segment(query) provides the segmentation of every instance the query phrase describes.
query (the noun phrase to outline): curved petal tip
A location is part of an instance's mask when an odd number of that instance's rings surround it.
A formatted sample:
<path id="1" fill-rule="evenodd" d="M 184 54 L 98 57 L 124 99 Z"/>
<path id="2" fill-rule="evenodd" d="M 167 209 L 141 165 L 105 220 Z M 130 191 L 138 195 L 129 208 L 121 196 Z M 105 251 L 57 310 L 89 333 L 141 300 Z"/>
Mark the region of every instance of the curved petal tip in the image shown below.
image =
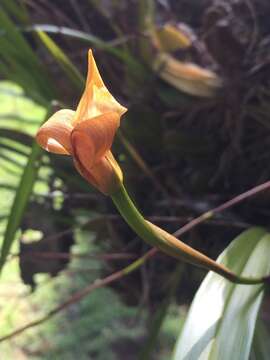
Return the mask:
<path id="1" fill-rule="evenodd" d="M 72 120 L 75 112 L 71 110 L 67 109 L 62 110 L 58 111 L 47 120 L 40 128 L 36 136 L 36 140 L 41 147 L 47 151 L 53 153 L 66 155 L 70 155 L 72 151 L 70 139 L 70 136 L 73 128 L 72 124 Z"/>

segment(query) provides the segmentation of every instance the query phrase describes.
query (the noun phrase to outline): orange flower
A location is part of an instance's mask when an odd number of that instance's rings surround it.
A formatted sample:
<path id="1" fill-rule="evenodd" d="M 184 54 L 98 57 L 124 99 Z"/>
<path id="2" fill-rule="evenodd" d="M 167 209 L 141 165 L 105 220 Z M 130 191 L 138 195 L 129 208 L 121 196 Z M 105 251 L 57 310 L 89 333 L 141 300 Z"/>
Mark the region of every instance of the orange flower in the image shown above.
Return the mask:
<path id="1" fill-rule="evenodd" d="M 76 111 L 65 109 L 58 111 L 50 117 L 48 121 L 43 124 L 36 135 L 36 139 L 40 146 L 49 152 L 72 156 L 76 167 L 80 174 L 89 182 L 105 194 L 110 194 L 116 190 L 122 181 L 122 172 L 113 155 L 110 151 L 116 131 L 120 124 L 120 117 L 128 110 L 119 104 L 110 93 L 104 84 L 97 67 L 91 50 L 88 51 L 88 72 L 85 90 L 78 105 Z"/>

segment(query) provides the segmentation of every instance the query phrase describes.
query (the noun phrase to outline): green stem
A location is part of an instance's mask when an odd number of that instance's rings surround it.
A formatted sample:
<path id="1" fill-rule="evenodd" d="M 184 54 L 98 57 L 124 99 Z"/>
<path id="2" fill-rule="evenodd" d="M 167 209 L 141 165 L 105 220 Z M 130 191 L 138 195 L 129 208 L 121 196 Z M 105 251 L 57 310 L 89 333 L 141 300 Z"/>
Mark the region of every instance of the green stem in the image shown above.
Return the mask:
<path id="1" fill-rule="evenodd" d="M 135 233 L 150 245 L 156 247 L 167 254 L 181 260 L 194 265 L 214 272 L 235 283 L 244 284 L 256 284 L 263 283 L 265 279 L 259 278 L 254 278 L 238 276 L 238 275 L 230 271 L 229 269 L 189 246 L 178 239 L 145 219 L 135 206 L 125 189 L 124 185 L 121 186 L 111 197 L 115 205 L 122 216 Z"/>
<path id="2" fill-rule="evenodd" d="M 142 34 L 139 38 L 139 45 L 140 53 L 142 57 L 146 64 L 151 65 L 152 61 L 152 54 L 151 47 L 149 43 L 149 39 L 147 37 L 153 31 L 155 26 L 154 22 L 155 10 L 155 5 L 153 0 L 139 0 L 138 5 L 138 17 L 139 21 L 138 25 L 139 31 Z"/>

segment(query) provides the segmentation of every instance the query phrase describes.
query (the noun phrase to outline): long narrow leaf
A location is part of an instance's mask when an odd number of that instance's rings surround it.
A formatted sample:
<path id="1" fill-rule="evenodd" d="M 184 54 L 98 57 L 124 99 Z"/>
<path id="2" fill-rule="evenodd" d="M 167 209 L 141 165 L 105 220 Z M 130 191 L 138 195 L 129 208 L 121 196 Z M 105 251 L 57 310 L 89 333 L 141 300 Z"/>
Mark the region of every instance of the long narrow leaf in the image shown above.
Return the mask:
<path id="1" fill-rule="evenodd" d="M 38 171 L 42 152 L 41 148 L 34 142 L 31 153 L 23 173 L 18 187 L 16 193 L 12 206 L 7 225 L 5 232 L 1 251 L 0 260 L 0 271 L 1 271 L 5 263 L 8 254 L 13 242 L 15 238 L 16 233 L 19 227 L 25 210 L 31 195 Z M 49 114 L 48 112 L 45 117 L 48 118 Z"/>
<path id="2" fill-rule="evenodd" d="M 96 48 L 101 49 L 113 55 L 124 63 L 127 64 L 130 69 L 134 72 L 142 75 L 147 76 L 148 73 L 145 67 L 138 61 L 133 57 L 132 57 L 130 53 L 123 50 L 117 48 L 113 42 L 106 42 L 91 34 L 83 32 L 78 30 L 72 29 L 62 26 L 61 27 L 53 25 L 43 24 L 38 24 L 27 28 L 28 31 L 42 31 L 48 33 L 61 34 L 68 37 L 72 37 L 79 40 L 85 42 L 91 46 L 95 46 Z"/>
<path id="3" fill-rule="evenodd" d="M 37 33 L 39 37 L 43 43 L 52 55 L 54 58 L 63 69 L 72 82 L 77 88 L 78 90 L 82 91 L 83 89 L 84 83 L 84 79 L 83 77 L 77 69 L 72 63 L 68 57 L 64 52 L 44 31 L 38 29 Z"/>
<path id="4" fill-rule="evenodd" d="M 21 1 L 7 0 L 1 0 L 1 4 L 6 11 L 11 15 L 17 19 L 22 23 L 27 22 L 28 18 L 28 14 L 26 9 L 26 5 Z"/>
<path id="5" fill-rule="evenodd" d="M 46 71 L 39 59 L 15 23 L 11 19 L 8 12 L 0 7 L 0 22 L 1 26 L 0 41 L 0 74 L 5 77 L 18 83 L 29 93 L 31 93 L 34 98 L 40 100 L 42 104 L 48 104 L 54 97 L 54 89 Z"/>

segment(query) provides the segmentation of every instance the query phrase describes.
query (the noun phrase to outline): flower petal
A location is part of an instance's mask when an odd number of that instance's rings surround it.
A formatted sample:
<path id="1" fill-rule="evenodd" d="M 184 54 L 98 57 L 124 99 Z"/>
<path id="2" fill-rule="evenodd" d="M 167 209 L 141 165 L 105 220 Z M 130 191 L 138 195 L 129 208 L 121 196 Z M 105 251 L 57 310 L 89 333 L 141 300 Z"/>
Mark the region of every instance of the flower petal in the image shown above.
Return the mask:
<path id="1" fill-rule="evenodd" d="M 183 62 L 166 53 L 160 53 L 157 57 L 154 66 L 155 70 L 157 70 L 161 78 L 176 88 L 192 95 L 210 97 L 215 95 L 215 94 L 222 85 L 222 79 L 214 72 L 205 68 L 199 66 L 193 63 Z"/>
<path id="2" fill-rule="evenodd" d="M 76 168 L 81 175 L 91 184 L 97 188 L 97 189 L 105 194 L 109 194 L 119 187 L 119 183 L 123 182 L 123 175 L 121 170 L 111 151 L 108 151 L 104 157 L 96 164 L 90 169 L 85 168 L 79 159 L 74 158 L 74 163 Z"/>
<path id="3" fill-rule="evenodd" d="M 74 126 L 79 123 L 86 120 L 97 116 L 102 114 L 106 112 L 117 112 L 120 116 L 128 110 L 119 104 L 110 93 L 104 84 L 104 83 L 98 70 L 93 54 L 91 50 L 89 50 L 88 55 L 88 72 L 86 84 L 85 89 L 77 108 L 73 121 Z"/>
<path id="4" fill-rule="evenodd" d="M 70 155 L 72 150 L 70 139 L 71 133 L 73 129 L 72 122 L 75 112 L 71 110 L 67 109 L 62 110 L 58 111 L 50 117 L 48 121 L 43 124 L 39 130 L 36 136 L 36 140 L 40 146 L 49 152 L 60 154 Z"/>
<path id="5" fill-rule="evenodd" d="M 89 48 L 88 55 L 88 67 L 87 84 L 91 83 L 92 84 L 98 87 L 98 88 L 105 87 L 105 86 L 100 74 L 95 61 L 92 50 L 90 49 Z"/>
<path id="6" fill-rule="evenodd" d="M 115 134 L 120 122 L 120 118 L 118 114 L 114 112 L 109 112 L 104 114 L 77 124 L 74 128 L 71 134 L 72 153 L 76 161 L 76 158 L 82 165 L 82 166 L 90 171 L 93 166 L 97 164 L 106 153 L 110 150 Z"/>
<path id="7" fill-rule="evenodd" d="M 94 85 L 99 88 L 104 87 L 106 87 L 105 86 L 99 72 L 91 49 L 89 49 L 88 54 L 88 71 L 85 89 L 77 108 L 76 113 L 74 119 L 74 124 L 87 118 L 91 117 L 91 114 L 89 114 L 89 110 L 92 106 L 93 98 Z"/>

